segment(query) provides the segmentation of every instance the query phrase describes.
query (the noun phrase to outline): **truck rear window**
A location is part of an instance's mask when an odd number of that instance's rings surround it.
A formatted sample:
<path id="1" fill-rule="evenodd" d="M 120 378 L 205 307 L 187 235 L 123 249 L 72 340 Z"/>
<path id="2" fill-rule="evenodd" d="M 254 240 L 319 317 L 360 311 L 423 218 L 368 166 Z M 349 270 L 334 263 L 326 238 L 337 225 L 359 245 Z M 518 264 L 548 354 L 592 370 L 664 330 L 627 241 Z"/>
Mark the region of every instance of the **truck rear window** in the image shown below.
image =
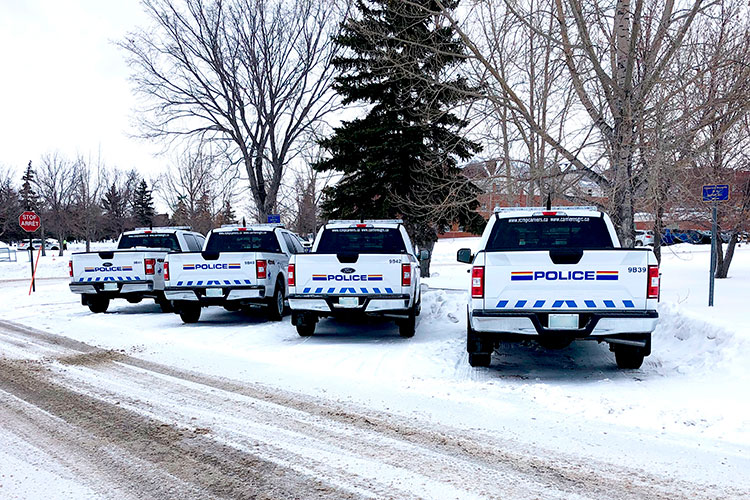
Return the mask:
<path id="1" fill-rule="evenodd" d="M 501 218 L 494 225 L 486 247 L 487 251 L 545 250 L 560 248 L 593 249 L 606 249 L 614 247 L 612 240 L 603 218 L 599 217 L 579 216 L 535 216 L 531 217 Z"/>
<path id="2" fill-rule="evenodd" d="M 402 237 L 398 229 L 392 228 L 333 228 L 324 230 L 315 253 L 326 254 L 352 253 L 387 254 L 399 254 L 407 251 Z"/>
<path id="3" fill-rule="evenodd" d="M 151 234 L 140 234 L 122 235 L 118 245 L 118 249 L 128 249 L 137 247 L 156 248 L 164 248 L 179 252 L 181 249 L 175 233 L 169 234 L 149 233 Z"/>
<path id="4" fill-rule="evenodd" d="M 245 232 L 230 232 L 212 233 L 208 240 L 205 250 L 208 253 L 235 252 L 248 252 L 246 251 L 258 252 L 281 253 L 281 249 L 276 236 L 274 232 L 266 231 L 247 231 Z"/>

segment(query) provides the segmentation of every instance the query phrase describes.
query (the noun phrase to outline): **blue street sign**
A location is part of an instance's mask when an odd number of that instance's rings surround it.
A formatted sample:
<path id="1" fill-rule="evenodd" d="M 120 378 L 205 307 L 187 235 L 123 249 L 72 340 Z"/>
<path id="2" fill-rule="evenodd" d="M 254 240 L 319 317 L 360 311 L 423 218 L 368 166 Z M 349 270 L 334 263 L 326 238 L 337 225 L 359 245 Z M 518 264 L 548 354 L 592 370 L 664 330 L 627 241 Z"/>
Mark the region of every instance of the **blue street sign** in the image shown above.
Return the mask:
<path id="1" fill-rule="evenodd" d="M 703 192 L 703 201 L 725 201 L 729 199 L 729 185 L 704 185 L 702 190 Z"/>
<path id="2" fill-rule="evenodd" d="M 269 214 L 267 217 L 267 223 L 277 223 L 277 224 L 281 222 L 279 214 Z"/>

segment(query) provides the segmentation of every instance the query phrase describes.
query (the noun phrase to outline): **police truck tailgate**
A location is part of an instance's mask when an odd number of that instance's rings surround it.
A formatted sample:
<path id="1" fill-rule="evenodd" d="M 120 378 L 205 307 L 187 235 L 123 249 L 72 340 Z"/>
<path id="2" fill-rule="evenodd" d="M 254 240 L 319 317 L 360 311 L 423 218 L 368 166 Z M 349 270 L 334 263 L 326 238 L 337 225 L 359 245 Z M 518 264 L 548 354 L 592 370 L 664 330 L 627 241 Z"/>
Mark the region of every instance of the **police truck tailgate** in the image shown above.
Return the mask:
<path id="1" fill-rule="evenodd" d="M 409 264 L 409 257 L 405 254 L 360 254 L 353 258 L 328 254 L 297 254 L 295 258 L 296 293 L 304 295 L 377 295 L 409 293 L 402 291 L 402 264 Z"/>
<path id="2" fill-rule="evenodd" d="M 116 283 L 139 282 L 153 278 L 157 268 L 160 274 L 164 252 L 151 252 L 139 250 L 130 251 L 124 250 L 119 251 L 80 253 L 71 255 L 71 264 L 73 276 L 71 280 L 71 284 L 90 283 Z M 111 289 L 116 290 L 116 286 L 108 285 Z M 103 289 L 108 289 L 106 285 Z"/>
<path id="3" fill-rule="evenodd" d="M 556 254 L 552 251 L 508 252 L 499 253 L 487 252 L 485 259 L 485 283 L 484 310 L 557 310 L 564 311 L 585 310 L 642 310 L 647 308 L 647 296 L 649 251 L 618 249 L 605 250 L 584 250 L 576 264 L 562 262 L 572 260 L 564 253 Z"/>
<path id="4" fill-rule="evenodd" d="M 213 260 L 204 259 L 200 252 L 186 252 L 188 253 L 170 254 L 168 259 L 169 267 L 169 288 L 178 288 L 244 286 L 255 285 L 257 281 L 256 276 L 256 253 L 250 252 L 222 252 Z"/>

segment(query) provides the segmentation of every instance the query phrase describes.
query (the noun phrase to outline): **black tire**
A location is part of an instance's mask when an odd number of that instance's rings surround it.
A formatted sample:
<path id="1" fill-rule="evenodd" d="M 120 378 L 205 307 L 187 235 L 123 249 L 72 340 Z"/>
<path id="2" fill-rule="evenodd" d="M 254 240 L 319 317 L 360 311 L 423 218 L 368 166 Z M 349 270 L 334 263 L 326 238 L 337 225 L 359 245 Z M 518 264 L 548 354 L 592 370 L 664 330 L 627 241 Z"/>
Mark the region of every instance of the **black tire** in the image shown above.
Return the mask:
<path id="1" fill-rule="evenodd" d="M 201 307 L 198 305 L 184 305 L 179 309 L 179 314 L 184 323 L 190 324 L 191 323 L 196 323 L 199 321 L 201 313 Z"/>
<path id="2" fill-rule="evenodd" d="M 399 335 L 403 338 L 411 338 L 414 336 L 416 328 L 416 306 L 411 309 L 409 313 L 408 318 L 399 320 L 397 323 L 399 327 Z"/>
<path id="3" fill-rule="evenodd" d="M 226 302 L 223 306 L 226 311 L 232 312 L 236 312 L 240 310 L 242 305 L 238 302 L 234 301 L 231 302 Z"/>
<path id="4" fill-rule="evenodd" d="M 139 303 L 144 299 L 140 296 L 134 296 L 130 297 L 126 297 L 126 299 L 129 303 L 134 304 Z"/>
<path id="5" fill-rule="evenodd" d="M 305 323 L 296 325 L 296 329 L 299 336 L 308 337 L 313 335 L 316 327 L 316 323 Z"/>
<path id="6" fill-rule="evenodd" d="M 617 346 L 614 350 L 615 358 L 618 368 L 623 369 L 637 369 L 641 367 L 644 360 L 645 354 L 643 349 L 631 346 Z"/>
<path id="7" fill-rule="evenodd" d="M 284 309 L 284 285 L 281 280 L 277 280 L 273 295 L 267 306 L 267 316 L 270 321 L 280 321 L 283 319 Z"/>
<path id="8" fill-rule="evenodd" d="M 489 367 L 491 362 L 491 353 L 468 353 L 468 359 L 470 366 L 475 367 Z"/>
<path id="9" fill-rule="evenodd" d="M 161 312 L 166 313 L 173 312 L 173 308 L 172 302 L 166 299 L 156 299 L 156 303 L 159 305 Z"/>
<path id="10" fill-rule="evenodd" d="M 88 296 L 87 299 L 87 304 L 89 308 L 92 313 L 103 313 L 107 310 L 109 305 L 110 299 L 106 297 Z"/>
<path id="11" fill-rule="evenodd" d="M 316 328 L 317 321 L 317 317 L 313 315 L 308 313 L 296 314 L 293 313 L 292 318 L 292 322 L 295 326 L 298 334 L 303 337 L 308 337 L 313 335 Z"/>
<path id="12" fill-rule="evenodd" d="M 641 241 L 637 240 L 636 240 L 634 244 L 635 247 L 639 247 L 643 246 L 643 243 Z"/>

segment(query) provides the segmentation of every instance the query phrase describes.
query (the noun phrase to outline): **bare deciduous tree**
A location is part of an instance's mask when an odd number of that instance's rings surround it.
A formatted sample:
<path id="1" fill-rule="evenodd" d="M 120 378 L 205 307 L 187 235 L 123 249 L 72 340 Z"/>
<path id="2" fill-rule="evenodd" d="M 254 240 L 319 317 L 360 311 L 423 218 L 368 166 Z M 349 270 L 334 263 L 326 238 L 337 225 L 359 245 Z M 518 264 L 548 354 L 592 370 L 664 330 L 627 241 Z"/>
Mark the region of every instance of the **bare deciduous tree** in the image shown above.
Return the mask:
<path id="1" fill-rule="evenodd" d="M 555 134 L 532 109 L 529 91 L 499 70 L 487 49 L 494 43 L 486 38 L 487 33 L 496 34 L 497 30 L 476 31 L 445 8 L 439 10 L 456 28 L 482 70 L 482 77 L 491 79 L 486 97 L 499 107 L 507 107 L 532 131 L 537 134 L 576 172 L 596 183 L 609 199 L 611 212 L 620 238 L 625 246 L 632 246 L 634 238 L 634 207 L 639 149 L 637 129 L 653 112 L 657 89 L 667 81 L 687 86 L 693 82 L 696 68 L 682 74 L 674 74 L 674 61 L 698 17 L 715 8 L 715 4 L 700 0 L 684 5 L 668 0 L 600 0 L 588 2 L 577 0 L 554 0 L 550 10 L 541 9 L 533 3 L 515 3 L 489 0 L 480 3 L 467 15 L 493 18 L 491 12 L 501 4 L 518 22 L 537 32 L 540 37 L 547 38 L 561 55 L 567 70 L 565 76 L 573 87 L 576 108 L 595 130 L 596 137 L 576 137 L 575 131 L 580 129 L 580 118 L 562 121 L 563 134 Z M 606 157 L 606 165 L 588 159 L 580 154 L 580 147 L 595 144 Z M 539 12 L 555 17 L 555 23 L 544 29 L 532 21 Z M 703 74 L 707 69 L 704 63 L 696 69 Z"/>
<path id="2" fill-rule="evenodd" d="M 59 255 L 62 256 L 64 243 L 72 231 L 74 214 L 73 210 L 75 196 L 78 186 L 77 163 L 65 158 L 58 153 L 49 153 L 42 157 L 35 181 L 37 190 L 43 206 L 42 220 L 46 229 L 56 236 L 59 243 Z M 41 239 L 44 240 L 44 232 Z M 42 249 L 46 245 L 42 244 Z"/>
<path id="3" fill-rule="evenodd" d="M 345 2 L 305 0 L 290 2 L 282 0 L 186 0 L 182 9 L 175 0 L 144 0 L 144 5 L 156 27 L 133 33 L 120 44 L 128 54 L 136 89 L 149 100 L 150 106 L 145 110 L 144 129 L 147 136 L 162 137 L 199 136 L 205 140 L 221 141 L 234 155 L 235 160 L 246 172 L 259 220 L 276 210 L 277 198 L 284 170 L 299 151 L 299 140 L 306 131 L 337 107 L 335 95 L 330 91 L 332 72 L 330 61 L 336 49 L 330 38 L 345 13 L 340 7 Z"/>

